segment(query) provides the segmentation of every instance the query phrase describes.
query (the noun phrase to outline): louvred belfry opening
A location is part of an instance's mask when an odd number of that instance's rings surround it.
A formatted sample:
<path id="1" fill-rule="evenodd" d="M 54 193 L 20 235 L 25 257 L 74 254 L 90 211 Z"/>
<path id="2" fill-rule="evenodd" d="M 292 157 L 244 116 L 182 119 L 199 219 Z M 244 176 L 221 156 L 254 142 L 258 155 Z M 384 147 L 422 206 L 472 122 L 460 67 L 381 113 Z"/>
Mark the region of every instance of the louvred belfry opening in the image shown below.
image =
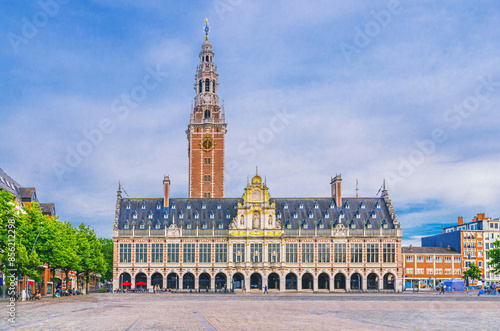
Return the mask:
<path id="1" fill-rule="evenodd" d="M 189 165 L 189 198 L 224 198 L 224 154 L 226 127 L 223 104 L 220 108 L 217 92 L 218 86 L 218 78 L 217 67 L 214 63 L 214 53 L 208 35 L 208 22 L 205 28 L 206 34 L 206 39 L 202 45 L 202 49 L 199 55 L 200 62 L 197 68 L 194 88 L 196 92 L 194 103 L 191 108 L 190 122 L 187 129 Z"/>

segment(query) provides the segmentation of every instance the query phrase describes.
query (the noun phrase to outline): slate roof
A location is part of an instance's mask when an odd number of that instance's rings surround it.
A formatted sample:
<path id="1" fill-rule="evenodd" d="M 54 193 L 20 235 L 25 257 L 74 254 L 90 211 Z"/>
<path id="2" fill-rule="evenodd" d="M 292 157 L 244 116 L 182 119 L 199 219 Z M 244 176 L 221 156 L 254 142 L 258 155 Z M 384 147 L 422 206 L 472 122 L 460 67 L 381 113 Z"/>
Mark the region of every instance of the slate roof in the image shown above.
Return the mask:
<path id="1" fill-rule="evenodd" d="M 188 228 L 190 223 L 192 229 L 196 229 L 197 220 L 201 229 L 204 223 L 211 229 L 213 220 L 217 229 L 221 223 L 224 230 L 228 228 L 230 223 L 237 214 L 236 204 L 243 203 L 243 198 L 214 198 L 210 199 L 196 198 L 173 198 L 169 199 L 170 208 L 163 208 L 163 198 L 121 198 L 119 204 L 118 229 L 124 229 L 126 224 L 132 229 L 132 222 L 136 221 L 136 229 L 140 228 L 141 222 L 146 230 L 150 220 L 152 229 L 164 229 L 166 220 L 168 228 L 174 221 L 178 228 L 182 219 L 184 229 Z M 352 228 L 352 223 L 356 229 L 362 229 L 366 223 L 370 223 L 372 229 L 379 229 L 385 223 L 387 229 L 395 229 L 394 224 L 383 198 L 343 198 L 343 207 L 336 207 L 334 201 L 330 198 L 271 198 L 269 203 L 275 203 L 277 216 L 285 227 L 288 221 L 291 225 L 291 229 L 297 229 L 305 224 L 310 229 L 314 229 L 314 220 L 323 223 L 324 230 L 332 227 L 330 221 L 334 221 L 334 226 L 338 223 L 339 215 L 343 215 L 339 223 Z"/>
<path id="2" fill-rule="evenodd" d="M 410 247 L 402 247 L 402 253 L 405 254 L 437 254 L 441 255 L 448 254 L 456 254 L 460 255 L 460 253 L 455 250 L 450 248 L 450 249 L 443 247 L 412 247 L 410 251 Z"/>
<path id="3" fill-rule="evenodd" d="M 0 168 L 0 189 L 7 191 L 13 194 L 18 198 L 20 198 L 19 189 L 22 186 L 18 183 L 8 175 Z"/>

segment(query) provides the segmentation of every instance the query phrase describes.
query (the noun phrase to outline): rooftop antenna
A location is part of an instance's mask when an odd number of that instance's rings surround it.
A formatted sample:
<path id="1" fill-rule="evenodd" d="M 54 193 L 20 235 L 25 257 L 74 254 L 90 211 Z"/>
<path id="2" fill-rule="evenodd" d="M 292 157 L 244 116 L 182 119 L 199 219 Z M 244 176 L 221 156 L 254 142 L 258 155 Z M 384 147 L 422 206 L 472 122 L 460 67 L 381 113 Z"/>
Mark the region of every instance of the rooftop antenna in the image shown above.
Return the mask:
<path id="1" fill-rule="evenodd" d="M 124 194 L 125 193 L 126 194 L 129 199 L 130 197 L 126 191 L 125 190 L 122 184 L 121 187 L 121 188 Z"/>
<path id="2" fill-rule="evenodd" d="M 356 190 L 355 188 L 356 192 L 356 196 L 354 197 L 358 198 L 359 197 L 358 194 L 359 189 L 358 184 L 359 184 L 357 178 L 356 181 Z"/>

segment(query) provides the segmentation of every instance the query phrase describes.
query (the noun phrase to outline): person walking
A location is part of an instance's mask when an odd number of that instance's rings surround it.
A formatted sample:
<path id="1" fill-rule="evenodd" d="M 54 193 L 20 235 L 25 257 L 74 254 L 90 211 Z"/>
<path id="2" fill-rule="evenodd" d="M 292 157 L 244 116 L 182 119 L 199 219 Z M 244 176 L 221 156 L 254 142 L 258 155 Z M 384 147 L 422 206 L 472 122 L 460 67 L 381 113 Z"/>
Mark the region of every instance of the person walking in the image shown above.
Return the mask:
<path id="1" fill-rule="evenodd" d="M 264 294 L 268 294 L 268 287 L 266 284 L 264 287 Z"/>
<path id="2" fill-rule="evenodd" d="M 444 283 L 441 289 L 441 294 L 444 294 L 446 289 L 446 285 Z"/>

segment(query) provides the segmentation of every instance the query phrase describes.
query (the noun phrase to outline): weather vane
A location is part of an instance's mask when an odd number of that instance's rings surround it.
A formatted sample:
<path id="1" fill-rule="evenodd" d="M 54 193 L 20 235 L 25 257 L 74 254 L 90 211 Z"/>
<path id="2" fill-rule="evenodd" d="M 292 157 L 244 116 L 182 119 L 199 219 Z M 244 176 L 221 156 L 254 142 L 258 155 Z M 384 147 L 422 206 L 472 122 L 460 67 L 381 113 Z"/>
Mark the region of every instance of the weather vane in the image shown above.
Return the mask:
<path id="1" fill-rule="evenodd" d="M 206 40 L 208 40 L 208 36 L 210 29 L 208 21 L 208 18 L 205 19 L 205 24 L 206 24 L 204 28 L 204 29 L 206 36 L 205 35 Z"/>

